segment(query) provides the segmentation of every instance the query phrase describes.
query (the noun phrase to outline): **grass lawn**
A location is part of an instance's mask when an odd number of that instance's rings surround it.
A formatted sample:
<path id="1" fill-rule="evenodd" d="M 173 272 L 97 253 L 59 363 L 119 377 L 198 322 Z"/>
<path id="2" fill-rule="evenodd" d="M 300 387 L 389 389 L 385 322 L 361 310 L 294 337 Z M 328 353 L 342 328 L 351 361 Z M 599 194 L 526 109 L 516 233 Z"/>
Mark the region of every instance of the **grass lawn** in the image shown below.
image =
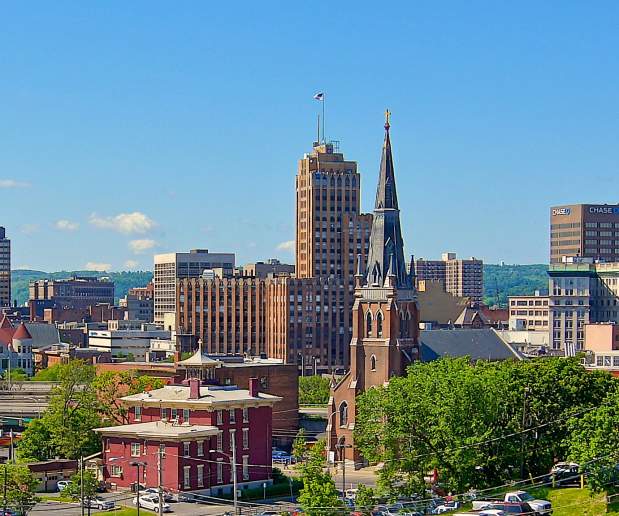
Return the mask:
<path id="1" fill-rule="evenodd" d="M 117 506 L 116 508 L 101 514 L 111 515 L 118 516 L 137 516 L 137 509 L 132 507 L 122 506 Z M 141 514 L 155 514 L 143 509 Z"/>
<path id="2" fill-rule="evenodd" d="M 575 515 L 590 516 L 601 516 L 607 514 L 619 514 L 619 502 L 615 502 L 607 505 L 606 500 L 607 493 L 603 493 L 592 497 L 587 489 L 571 488 L 543 488 L 530 491 L 532 495 L 551 501 L 553 508 L 553 516 L 571 516 Z"/>

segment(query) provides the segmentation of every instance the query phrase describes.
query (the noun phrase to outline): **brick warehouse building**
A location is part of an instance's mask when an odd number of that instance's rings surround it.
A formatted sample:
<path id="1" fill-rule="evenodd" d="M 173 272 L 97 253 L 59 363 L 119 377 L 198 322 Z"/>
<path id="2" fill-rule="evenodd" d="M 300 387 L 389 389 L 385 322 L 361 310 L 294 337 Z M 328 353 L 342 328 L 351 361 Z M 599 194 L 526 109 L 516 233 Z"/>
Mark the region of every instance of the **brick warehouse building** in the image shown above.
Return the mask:
<path id="1" fill-rule="evenodd" d="M 172 492 L 195 491 L 216 496 L 229 492 L 232 487 L 232 471 L 230 455 L 234 446 L 236 453 L 236 466 L 239 489 L 261 486 L 263 482 L 271 483 L 271 443 L 273 406 L 281 398 L 260 392 L 258 379 L 251 379 L 247 390 L 233 386 L 202 386 L 199 379 L 192 378 L 184 385 L 171 385 L 151 391 L 121 398 L 129 409 L 129 424 L 96 429 L 103 439 L 103 467 L 104 479 L 119 488 L 129 488 L 138 481 L 148 487 L 157 486 L 160 460 L 163 488 Z M 138 475 L 137 468 L 129 463 L 135 461 L 146 463 Z"/>
<path id="2" fill-rule="evenodd" d="M 330 461 L 339 460 L 353 462 L 357 467 L 362 459 L 354 446 L 353 437 L 356 415 L 356 396 L 372 387 L 385 385 L 393 375 L 404 375 L 407 366 L 419 357 L 419 315 L 414 278 L 414 265 L 408 272 L 405 264 L 397 195 L 387 113 L 384 139 L 367 264 L 363 272 L 360 258 L 355 279 L 355 301 L 353 309 L 353 335 L 350 344 L 351 368 L 332 388 L 328 408 L 327 441 Z"/>

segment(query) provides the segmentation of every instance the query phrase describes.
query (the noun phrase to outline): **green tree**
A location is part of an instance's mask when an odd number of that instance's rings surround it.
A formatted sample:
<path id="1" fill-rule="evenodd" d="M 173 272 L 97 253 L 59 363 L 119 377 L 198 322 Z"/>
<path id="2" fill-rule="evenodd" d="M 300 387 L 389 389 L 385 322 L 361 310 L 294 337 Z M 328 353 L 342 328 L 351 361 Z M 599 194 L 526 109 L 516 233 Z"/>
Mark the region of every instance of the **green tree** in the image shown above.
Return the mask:
<path id="1" fill-rule="evenodd" d="M 617 381 L 607 374 L 587 372 L 575 359 L 555 358 L 528 361 L 478 362 L 472 365 L 467 358 L 446 358 L 429 363 L 416 363 L 410 367 L 407 376 L 392 378 L 387 386 L 372 389 L 359 396 L 354 439 L 364 457 L 371 462 L 385 462 L 378 479 L 378 486 L 387 493 L 409 495 L 423 492 L 426 486 L 425 478 L 429 471 L 437 470 L 441 483 L 451 490 L 462 492 L 472 487 L 482 488 L 520 478 L 520 466 L 524 464 L 525 476 L 547 474 L 555 459 L 567 457 L 566 436 L 570 433 L 566 423 L 570 417 L 598 406 L 608 392 L 615 392 Z"/>
<path id="2" fill-rule="evenodd" d="M 318 375 L 312 376 L 304 376 L 299 378 L 299 404 L 304 405 L 327 404 L 329 399 L 330 391 L 330 383 L 329 379 Z"/>
<path id="3" fill-rule="evenodd" d="M 568 423 L 571 433 L 568 438 L 569 459 L 580 464 L 582 473 L 587 473 L 587 486 L 592 492 L 597 493 L 602 491 L 617 480 L 618 473 L 616 466 L 619 462 L 619 395 L 615 393 L 606 400 L 604 404 L 581 416 L 572 418 Z"/>
<path id="4" fill-rule="evenodd" d="M 32 378 L 33 381 L 43 381 L 52 382 L 59 381 L 60 375 L 63 365 L 61 364 L 56 364 L 47 368 L 39 370 Z"/>
<path id="5" fill-rule="evenodd" d="M 15 368 L 10 370 L 10 376 L 8 369 L 4 371 L 3 376 L 2 374 L 2 379 L 8 381 L 9 377 L 12 382 L 19 382 L 28 381 L 29 379 L 28 375 L 23 369 L 19 368 Z"/>
<path id="6" fill-rule="evenodd" d="M 82 480 L 79 472 L 71 477 L 71 481 L 62 492 L 63 496 L 66 496 L 74 500 L 80 500 L 82 495 L 82 488 L 81 490 Z M 83 476 L 83 487 L 84 485 L 83 495 L 85 500 L 94 497 L 97 491 L 98 482 L 94 474 L 90 471 L 84 471 Z"/>
<path id="7" fill-rule="evenodd" d="M 364 484 L 357 484 L 357 492 L 355 498 L 355 509 L 365 515 L 371 515 L 376 504 L 376 495 L 373 488 L 365 486 Z"/>
<path id="8" fill-rule="evenodd" d="M 335 516 L 342 513 L 340 512 L 344 507 L 343 502 L 339 499 L 337 490 L 334 482 L 329 473 L 325 471 L 325 452 L 326 444 L 324 440 L 320 440 L 314 445 L 308 454 L 307 460 L 301 467 L 301 477 L 303 482 L 303 486 L 298 497 L 298 501 L 308 516 Z"/>
<path id="9" fill-rule="evenodd" d="M 31 510 L 37 501 L 35 492 L 39 482 L 35 479 L 27 466 L 18 464 L 5 464 L 0 474 L 6 475 L 6 503 L 8 507 L 24 514 Z"/>
<path id="10" fill-rule="evenodd" d="M 29 461 L 40 461 L 55 457 L 61 453 L 52 439 L 52 434 L 50 430 L 48 421 L 43 419 L 33 419 L 28 424 L 22 435 L 22 439 L 20 440 L 16 451 L 17 455 L 22 462 Z"/>
<path id="11" fill-rule="evenodd" d="M 67 364 L 60 365 L 58 369 L 58 384 L 52 391 L 48 408 L 43 414 L 38 424 L 27 427 L 23 434 L 23 438 L 27 444 L 23 455 L 43 460 L 57 455 L 71 459 L 76 459 L 83 455 L 89 455 L 100 450 L 100 439 L 92 430 L 103 425 L 99 414 L 100 404 L 92 384 L 95 376 L 95 368 L 80 361 L 73 361 Z M 48 437 L 46 441 L 41 441 L 37 451 L 37 440 L 42 436 Z"/>
<path id="12" fill-rule="evenodd" d="M 99 405 L 98 409 L 104 420 L 113 424 L 128 424 L 128 408 L 119 400 L 120 396 L 131 395 L 163 387 L 164 383 L 161 379 L 152 377 L 145 375 L 138 375 L 133 371 L 124 371 L 116 372 L 108 371 L 100 374 L 95 377 L 92 382 L 92 388 L 94 389 Z"/>
<path id="13" fill-rule="evenodd" d="M 292 455 L 296 461 L 304 461 L 307 451 L 307 441 L 305 431 L 302 427 L 297 434 L 293 442 L 292 449 Z"/>

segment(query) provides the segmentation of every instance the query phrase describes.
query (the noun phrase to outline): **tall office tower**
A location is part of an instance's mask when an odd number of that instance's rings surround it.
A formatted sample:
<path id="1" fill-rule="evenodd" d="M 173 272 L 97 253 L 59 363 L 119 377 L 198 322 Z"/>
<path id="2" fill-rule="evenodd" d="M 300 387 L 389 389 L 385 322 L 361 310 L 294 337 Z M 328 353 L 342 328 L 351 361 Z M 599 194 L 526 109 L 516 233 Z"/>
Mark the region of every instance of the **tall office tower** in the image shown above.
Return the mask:
<path id="1" fill-rule="evenodd" d="M 419 329 L 419 316 L 416 292 L 413 279 L 414 271 L 408 272 L 404 258 L 404 254 L 389 131 L 388 119 L 385 125 L 385 134 L 370 242 L 370 249 L 366 269 L 364 274 L 359 261 L 355 279 L 355 301 L 353 309 L 353 336 L 350 344 L 351 364 L 350 370 L 331 390 L 329 412 L 334 416 L 329 418 L 326 430 L 328 449 L 332 458 L 339 452 L 339 459 L 359 464 L 362 459 L 354 444 L 353 433 L 357 413 L 356 406 L 356 396 L 369 389 L 387 384 L 392 376 L 405 374 L 406 367 L 419 357 L 418 337 Z"/>
<path id="2" fill-rule="evenodd" d="M 178 279 L 200 277 L 205 269 L 221 270 L 224 275 L 232 275 L 235 265 L 235 255 L 231 253 L 211 253 L 206 249 L 195 249 L 187 253 L 170 253 L 154 255 L 154 323 L 163 324 L 165 313 L 175 313 L 177 307 L 176 296 Z"/>
<path id="3" fill-rule="evenodd" d="M 445 290 L 455 296 L 460 297 L 468 297 L 473 303 L 481 303 L 483 299 L 483 261 L 475 258 L 465 259 L 458 259 L 456 253 L 448 252 L 442 254 L 441 260 L 425 260 L 422 258 L 417 259 L 415 266 L 417 279 L 420 281 L 425 280 L 437 280 L 441 282 Z"/>
<path id="4" fill-rule="evenodd" d="M 559 263 L 570 257 L 583 257 L 606 262 L 619 262 L 619 204 L 609 205 L 581 204 L 554 207 L 550 208 L 550 263 Z"/>
<path id="5" fill-rule="evenodd" d="M 303 368 L 310 368 L 316 371 L 331 371 L 339 367 L 347 367 L 349 363 L 349 345 L 352 328 L 352 313 L 355 256 L 360 255 L 364 261 L 368 253 L 372 214 L 360 214 L 360 178 L 355 161 L 346 161 L 335 143 L 315 143 L 311 152 L 300 159 L 296 181 L 296 279 L 289 280 L 284 287 L 289 303 L 290 321 L 285 332 L 280 334 L 284 340 L 270 343 L 290 360 L 296 359 Z"/>
<path id="6" fill-rule="evenodd" d="M 0 307 L 11 305 L 11 258 L 10 240 L 6 238 L 5 228 L 0 226 Z"/>

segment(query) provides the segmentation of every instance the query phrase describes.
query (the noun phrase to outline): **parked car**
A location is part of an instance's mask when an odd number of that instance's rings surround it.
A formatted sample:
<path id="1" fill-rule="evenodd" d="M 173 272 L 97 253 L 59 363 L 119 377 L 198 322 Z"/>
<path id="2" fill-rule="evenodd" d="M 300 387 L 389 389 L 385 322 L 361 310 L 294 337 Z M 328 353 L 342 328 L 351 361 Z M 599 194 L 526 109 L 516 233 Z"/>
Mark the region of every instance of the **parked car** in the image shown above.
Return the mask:
<path id="1" fill-rule="evenodd" d="M 445 502 L 433 508 L 431 514 L 441 514 L 450 512 L 459 509 L 461 505 L 459 501 L 451 501 L 449 502 Z"/>
<path id="2" fill-rule="evenodd" d="M 58 491 L 62 491 L 69 485 L 70 481 L 64 480 L 59 480 L 61 481 L 57 481 L 57 485 Z"/>
<path id="3" fill-rule="evenodd" d="M 274 450 L 272 453 L 272 462 L 275 463 L 284 464 L 288 464 L 292 462 L 292 458 L 291 455 L 286 452 L 278 450 Z"/>
<path id="4" fill-rule="evenodd" d="M 396 502 L 396 503 L 387 506 L 383 505 L 377 507 L 376 513 L 381 516 L 423 516 L 423 513 L 417 510 L 415 505 L 411 503 Z"/>
<path id="5" fill-rule="evenodd" d="M 140 496 L 153 495 L 157 497 L 158 498 L 159 493 L 157 488 L 152 487 L 150 488 L 146 488 L 140 491 Z M 169 502 L 173 501 L 173 495 L 170 493 L 164 490 L 163 493 L 163 497 L 165 502 Z"/>
<path id="6" fill-rule="evenodd" d="M 520 490 L 505 493 L 502 499 L 497 499 L 477 500 L 473 501 L 473 510 L 480 510 L 488 508 L 495 508 L 502 509 L 502 507 L 494 507 L 498 502 L 511 503 L 527 503 L 534 512 L 541 514 L 550 514 L 552 511 L 552 506 L 550 501 L 537 499 L 525 491 Z"/>
<path id="7" fill-rule="evenodd" d="M 488 509 L 486 510 L 462 513 L 464 512 L 455 513 L 451 516 L 467 516 L 471 515 L 482 516 L 508 516 L 504 511 L 496 509 Z"/>
<path id="8" fill-rule="evenodd" d="M 576 463 L 560 462 L 551 467 L 550 476 L 557 485 L 579 485 L 580 481 L 580 465 Z"/>
<path id="9" fill-rule="evenodd" d="M 159 502 L 158 497 L 151 494 L 147 495 L 142 495 L 138 497 L 134 497 L 133 504 L 137 506 L 139 502 L 140 507 L 152 510 L 159 513 Z M 163 512 L 171 512 L 171 508 L 169 504 L 164 502 L 163 505 Z"/>
<path id="10" fill-rule="evenodd" d="M 100 510 L 112 510 L 115 506 L 115 502 L 111 500 L 106 500 L 98 496 L 93 497 L 84 499 L 84 506 L 88 508 L 92 508 Z"/>
<path id="11" fill-rule="evenodd" d="M 549 513 L 542 513 L 535 510 L 529 503 L 525 502 L 496 502 L 487 507 L 485 510 L 498 510 L 509 516 L 512 515 L 516 515 L 537 516 Z"/>

